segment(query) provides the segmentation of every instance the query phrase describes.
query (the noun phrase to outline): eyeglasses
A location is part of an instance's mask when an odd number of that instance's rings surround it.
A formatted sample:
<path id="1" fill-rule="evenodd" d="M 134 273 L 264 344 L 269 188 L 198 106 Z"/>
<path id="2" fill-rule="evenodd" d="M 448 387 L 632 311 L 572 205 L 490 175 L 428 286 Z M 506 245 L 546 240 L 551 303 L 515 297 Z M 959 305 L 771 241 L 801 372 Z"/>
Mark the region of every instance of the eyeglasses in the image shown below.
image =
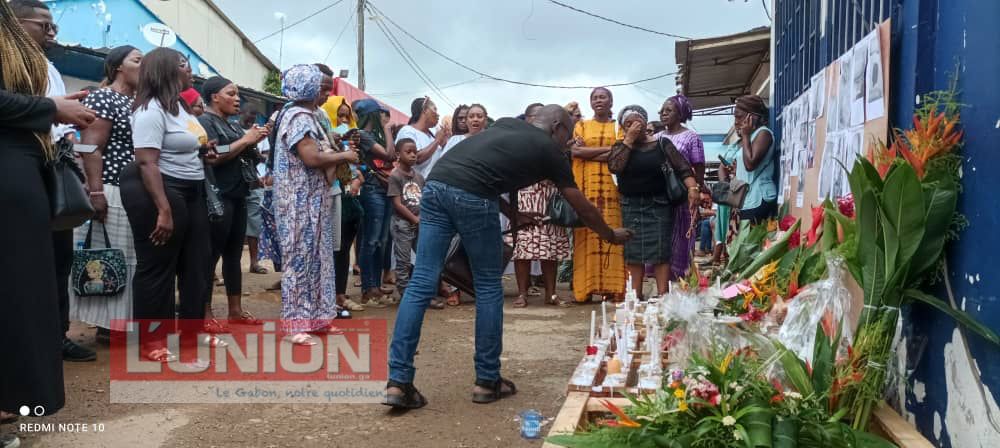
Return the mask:
<path id="1" fill-rule="evenodd" d="M 35 19 L 19 19 L 20 21 L 25 22 L 30 22 L 35 23 L 42 27 L 45 32 L 53 31 L 51 32 L 58 34 L 59 29 L 58 25 L 50 21 Z"/>

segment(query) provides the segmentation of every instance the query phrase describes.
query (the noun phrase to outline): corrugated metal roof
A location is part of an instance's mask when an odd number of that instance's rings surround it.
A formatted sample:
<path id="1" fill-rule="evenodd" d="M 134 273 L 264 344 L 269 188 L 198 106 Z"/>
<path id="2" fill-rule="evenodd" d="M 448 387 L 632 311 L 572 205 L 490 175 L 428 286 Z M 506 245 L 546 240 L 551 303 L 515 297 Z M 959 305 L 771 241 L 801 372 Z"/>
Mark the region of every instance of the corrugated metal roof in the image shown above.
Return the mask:
<path id="1" fill-rule="evenodd" d="M 731 105 L 735 97 L 756 92 L 756 88 L 769 77 L 770 39 L 770 28 L 762 27 L 742 33 L 720 37 L 676 42 L 675 55 L 679 70 L 678 82 L 681 92 L 690 99 L 695 110 Z"/>

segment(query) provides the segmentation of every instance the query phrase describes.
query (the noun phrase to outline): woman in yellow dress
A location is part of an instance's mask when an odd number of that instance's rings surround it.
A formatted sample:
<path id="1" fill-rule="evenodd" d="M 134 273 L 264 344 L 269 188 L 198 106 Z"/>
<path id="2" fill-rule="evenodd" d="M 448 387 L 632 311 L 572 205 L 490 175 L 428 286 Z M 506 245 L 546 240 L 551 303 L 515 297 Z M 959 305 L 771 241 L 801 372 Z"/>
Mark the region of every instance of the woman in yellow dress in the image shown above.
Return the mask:
<path id="1" fill-rule="evenodd" d="M 576 141 L 572 151 L 573 157 L 572 163 L 575 180 L 586 197 L 600 210 L 606 222 L 613 227 L 620 227 L 622 222 L 618 191 L 607 165 L 608 156 L 612 145 L 620 138 L 613 115 L 613 96 L 607 88 L 596 88 L 590 94 L 590 102 L 595 118 L 577 122 L 574 133 Z M 622 246 L 613 245 L 600 239 L 597 234 L 586 228 L 574 230 L 573 271 L 573 290 L 576 301 L 586 303 L 594 293 L 615 300 L 622 300 L 625 288 L 624 260 Z"/>

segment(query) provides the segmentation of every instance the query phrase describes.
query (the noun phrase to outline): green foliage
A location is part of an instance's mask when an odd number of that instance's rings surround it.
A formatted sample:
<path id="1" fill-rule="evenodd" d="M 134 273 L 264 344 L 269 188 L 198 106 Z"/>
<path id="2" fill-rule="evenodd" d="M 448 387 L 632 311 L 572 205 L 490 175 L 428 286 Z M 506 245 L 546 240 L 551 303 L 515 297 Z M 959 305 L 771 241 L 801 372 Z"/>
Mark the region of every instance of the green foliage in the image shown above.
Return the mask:
<path id="1" fill-rule="evenodd" d="M 270 94 L 278 96 L 282 96 L 280 74 L 276 71 L 270 71 L 265 78 L 263 87 L 264 91 Z"/>
<path id="2" fill-rule="evenodd" d="M 766 250 L 755 257 L 749 265 L 741 271 L 740 277 L 745 279 L 755 274 L 759 269 L 768 264 L 783 257 L 787 252 L 791 235 L 798 232 L 802 220 L 798 220 L 785 233 Z"/>

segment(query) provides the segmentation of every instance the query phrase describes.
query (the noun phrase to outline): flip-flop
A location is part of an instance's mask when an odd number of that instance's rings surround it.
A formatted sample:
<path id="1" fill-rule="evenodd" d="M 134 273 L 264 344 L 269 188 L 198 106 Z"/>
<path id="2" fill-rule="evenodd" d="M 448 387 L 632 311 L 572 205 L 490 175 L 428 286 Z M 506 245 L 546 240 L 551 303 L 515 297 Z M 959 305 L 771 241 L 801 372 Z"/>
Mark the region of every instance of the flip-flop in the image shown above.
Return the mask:
<path id="1" fill-rule="evenodd" d="M 513 302 L 512 306 L 515 308 L 524 308 L 528 306 L 527 299 L 525 295 L 519 295 Z"/>
<path id="2" fill-rule="evenodd" d="M 268 269 L 262 266 L 252 266 L 249 270 L 250 273 L 259 274 L 265 274 L 269 273 Z"/>

